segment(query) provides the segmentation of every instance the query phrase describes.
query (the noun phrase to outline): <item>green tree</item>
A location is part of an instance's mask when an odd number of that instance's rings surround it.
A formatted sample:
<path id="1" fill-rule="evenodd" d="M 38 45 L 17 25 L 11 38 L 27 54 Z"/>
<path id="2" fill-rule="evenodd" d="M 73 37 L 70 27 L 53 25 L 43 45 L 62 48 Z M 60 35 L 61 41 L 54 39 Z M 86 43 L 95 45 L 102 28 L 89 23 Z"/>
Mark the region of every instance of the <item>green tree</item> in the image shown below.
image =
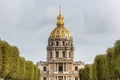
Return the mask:
<path id="1" fill-rule="evenodd" d="M 15 59 L 18 58 L 19 54 L 20 53 L 15 52 L 18 51 L 16 47 L 14 47 L 10 46 L 7 42 L 3 41 L 0 41 L 0 47 L 1 61 L 1 66 L 2 64 L 1 68 L 1 72 L 0 72 L 3 78 L 7 79 L 11 79 L 14 75 L 15 77 L 15 72 L 16 68 L 14 68 L 18 65 L 15 63 L 19 62 Z"/>
<path id="2" fill-rule="evenodd" d="M 40 75 L 41 77 L 40 72 L 39 67 L 38 69 L 37 67 L 38 75 L 38 76 L 36 80 L 40 80 Z"/>
<path id="3" fill-rule="evenodd" d="M 116 75 L 114 71 L 113 59 L 114 55 L 114 47 L 110 48 L 108 48 L 107 52 L 107 56 L 108 66 L 109 78 L 107 79 L 112 80 L 117 80 L 116 77 Z"/>
<path id="4" fill-rule="evenodd" d="M 10 75 L 13 80 L 17 75 L 18 66 L 19 56 L 19 51 L 17 47 L 13 46 L 10 48 L 12 49 L 11 60 L 12 64 L 11 62 L 11 75 Z"/>
<path id="5" fill-rule="evenodd" d="M 2 48 L 1 50 L 2 46 L 2 41 L 0 39 L 0 78 L 2 74 Z"/>
<path id="6" fill-rule="evenodd" d="M 26 74 L 25 72 L 26 78 L 24 79 L 33 80 L 34 80 L 34 66 L 32 62 L 30 61 L 26 61 L 26 69 L 25 67 L 26 71 Z"/>
<path id="7" fill-rule="evenodd" d="M 81 80 L 85 80 L 85 68 L 81 69 L 79 71 L 79 79 Z"/>
<path id="8" fill-rule="evenodd" d="M 85 73 L 84 71 L 85 75 L 84 73 L 85 77 L 85 80 L 92 80 L 92 65 L 90 64 L 86 64 L 84 69 Z"/>
<path id="9" fill-rule="evenodd" d="M 25 73 L 25 65 L 26 67 L 25 62 L 25 58 L 21 57 L 19 57 L 18 62 L 18 69 L 16 74 L 16 78 L 14 79 L 19 80 L 24 80 L 25 76 L 26 76 Z"/>
<path id="10" fill-rule="evenodd" d="M 40 76 L 39 72 L 40 73 L 38 68 L 36 68 L 38 67 L 34 65 L 32 61 L 26 61 L 24 57 L 20 57 L 19 55 L 19 51 L 17 47 L 9 45 L 7 42 L 3 41 L 0 40 L 0 79 L 1 77 L 5 80 L 39 80 L 39 74 Z"/>
<path id="11" fill-rule="evenodd" d="M 114 59 L 113 57 L 114 70 L 117 75 L 117 79 L 118 77 L 120 80 L 120 40 L 117 40 L 114 46 Z"/>
<path id="12" fill-rule="evenodd" d="M 40 74 L 40 72 L 37 66 L 35 64 L 34 67 L 34 80 L 39 80 Z"/>
<path id="13" fill-rule="evenodd" d="M 98 80 L 97 77 L 97 72 L 96 67 L 94 62 L 92 65 L 92 80 Z"/>
<path id="14" fill-rule="evenodd" d="M 9 52 L 10 51 L 10 47 L 8 43 L 4 41 L 2 41 L 0 45 L 1 45 L 0 48 L 1 46 L 2 59 L 1 73 L 1 76 L 4 80 L 8 74 L 9 76 L 10 68 L 10 64 L 8 63 L 10 63 L 9 59 L 10 59 L 8 51 Z"/>
<path id="15" fill-rule="evenodd" d="M 95 68 L 96 66 L 95 70 L 96 68 L 96 72 L 97 76 L 96 74 L 97 80 L 108 80 L 109 77 L 108 68 L 107 62 L 106 55 L 98 55 L 97 57 L 96 55 L 95 62 Z"/>

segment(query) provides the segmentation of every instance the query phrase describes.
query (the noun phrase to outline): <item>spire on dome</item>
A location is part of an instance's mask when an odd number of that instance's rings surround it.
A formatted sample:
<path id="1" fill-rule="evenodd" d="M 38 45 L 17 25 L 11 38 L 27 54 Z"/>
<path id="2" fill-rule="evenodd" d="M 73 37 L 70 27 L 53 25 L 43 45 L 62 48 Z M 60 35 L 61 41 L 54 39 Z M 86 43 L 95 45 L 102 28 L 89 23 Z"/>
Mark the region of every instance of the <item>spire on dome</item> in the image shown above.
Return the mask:
<path id="1" fill-rule="evenodd" d="M 62 13 L 61 6 L 59 6 L 59 14 L 57 18 L 57 27 L 64 27 L 64 20 L 63 22 L 64 16 L 63 18 Z"/>
<path id="2" fill-rule="evenodd" d="M 62 15 L 61 8 L 61 6 L 59 6 L 59 16 Z"/>

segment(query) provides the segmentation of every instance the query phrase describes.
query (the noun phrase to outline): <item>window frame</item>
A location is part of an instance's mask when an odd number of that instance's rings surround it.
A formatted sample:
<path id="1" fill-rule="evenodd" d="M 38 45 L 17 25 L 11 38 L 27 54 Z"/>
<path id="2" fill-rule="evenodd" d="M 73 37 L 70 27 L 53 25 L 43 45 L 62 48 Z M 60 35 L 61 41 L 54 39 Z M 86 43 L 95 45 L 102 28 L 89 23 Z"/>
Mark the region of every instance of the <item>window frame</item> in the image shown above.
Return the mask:
<path id="1" fill-rule="evenodd" d="M 54 44 L 53 40 L 52 42 L 51 40 L 51 46 L 55 45 Z"/>
<path id="2" fill-rule="evenodd" d="M 65 58 L 66 57 L 65 52 L 64 50 L 62 53 L 62 57 Z"/>
<path id="3" fill-rule="evenodd" d="M 65 46 L 65 41 L 63 41 L 63 46 Z"/>
<path id="4" fill-rule="evenodd" d="M 56 46 L 59 46 L 59 41 L 56 41 Z"/>
<path id="5" fill-rule="evenodd" d="M 43 67 L 43 68 L 44 73 L 45 72 L 47 71 L 46 66 Z"/>
<path id="6" fill-rule="evenodd" d="M 52 58 L 53 57 L 52 52 L 51 50 L 50 54 L 50 58 Z"/>
<path id="7" fill-rule="evenodd" d="M 56 58 L 59 58 L 59 51 L 56 51 Z"/>
<path id="8" fill-rule="evenodd" d="M 78 71 L 78 66 L 75 66 L 75 71 Z"/>
<path id="9" fill-rule="evenodd" d="M 59 66 L 59 72 L 63 72 L 63 66 Z"/>

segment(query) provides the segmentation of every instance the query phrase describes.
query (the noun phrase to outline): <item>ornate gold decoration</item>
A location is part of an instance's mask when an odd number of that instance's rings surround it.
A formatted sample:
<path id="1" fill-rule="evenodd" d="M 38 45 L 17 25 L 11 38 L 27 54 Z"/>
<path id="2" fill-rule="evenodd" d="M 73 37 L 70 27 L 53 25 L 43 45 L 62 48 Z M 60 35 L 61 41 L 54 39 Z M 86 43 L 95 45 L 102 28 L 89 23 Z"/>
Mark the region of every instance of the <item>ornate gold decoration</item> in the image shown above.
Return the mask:
<path id="1" fill-rule="evenodd" d="M 59 8 L 59 14 L 57 18 L 57 26 L 50 34 L 50 38 L 65 38 L 70 39 L 71 38 L 71 34 L 70 33 L 64 26 L 64 20 L 63 22 L 64 17 L 62 16 L 61 5 Z"/>
<path id="2" fill-rule="evenodd" d="M 59 8 L 59 16 L 57 18 L 57 27 L 64 27 L 64 20 L 63 22 L 64 17 L 62 16 L 61 5 Z"/>

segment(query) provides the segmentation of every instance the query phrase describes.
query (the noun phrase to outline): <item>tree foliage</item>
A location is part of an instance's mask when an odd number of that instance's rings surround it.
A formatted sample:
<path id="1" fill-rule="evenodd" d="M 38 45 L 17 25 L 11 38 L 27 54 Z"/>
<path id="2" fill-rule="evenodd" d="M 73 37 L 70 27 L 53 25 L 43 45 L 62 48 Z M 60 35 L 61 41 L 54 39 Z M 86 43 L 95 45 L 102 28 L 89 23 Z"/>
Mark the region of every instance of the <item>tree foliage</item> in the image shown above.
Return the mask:
<path id="1" fill-rule="evenodd" d="M 118 76 L 120 80 L 120 40 L 117 40 L 114 46 L 114 55 L 113 60 L 114 70 L 117 75 L 117 78 Z"/>
<path id="2" fill-rule="evenodd" d="M 0 77 L 4 79 L 5 80 L 39 80 L 39 72 L 40 74 L 39 70 L 36 65 L 34 65 L 32 61 L 29 61 L 25 60 L 25 58 L 19 56 L 19 51 L 17 47 L 16 46 L 12 46 L 7 43 L 7 42 L 0 40 Z"/>
<path id="3" fill-rule="evenodd" d="M 94 60 L 94 63 L 90 65 L 86 64 L 84 69 L 80 69 L 79 72 L 79 76 L 80 80 L 118 80 L 118 79 L 120 80 L 120 40 L 117 40 L 114 46 L 115 47 L 109 48 L 108 49 L 106 52 L 106 54 L 97 55 Z"/>

